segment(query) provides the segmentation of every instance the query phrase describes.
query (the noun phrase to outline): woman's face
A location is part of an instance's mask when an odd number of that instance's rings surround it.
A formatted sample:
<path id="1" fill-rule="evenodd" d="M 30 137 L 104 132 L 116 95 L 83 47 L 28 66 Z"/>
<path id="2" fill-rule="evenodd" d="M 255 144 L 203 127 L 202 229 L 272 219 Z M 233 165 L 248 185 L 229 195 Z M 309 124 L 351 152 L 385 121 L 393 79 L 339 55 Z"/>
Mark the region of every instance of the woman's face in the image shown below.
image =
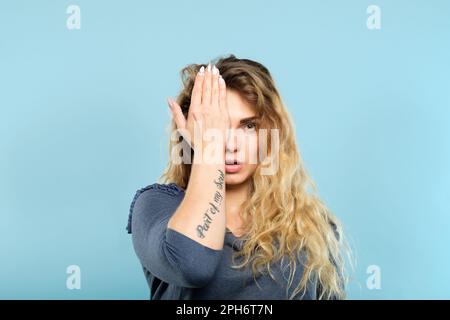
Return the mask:
<path id="1" fill-rule="evenodd" d="M 254 106 L 250 105 L 242 99 L 238 92 L 231 89 L 227 89 L 227 104 L 231 126 L 230 133 L 226 142 L 226 153 L 225 157 L 226 161 L 225 171 L 226 169 L 225 182 L 228 186 L 237 185 L 248 182 L 253 175 L 257 167 L 258 159 L 258 135 L 256 114 Z M 233 165 L 236 160 L 240 164 Z"/>

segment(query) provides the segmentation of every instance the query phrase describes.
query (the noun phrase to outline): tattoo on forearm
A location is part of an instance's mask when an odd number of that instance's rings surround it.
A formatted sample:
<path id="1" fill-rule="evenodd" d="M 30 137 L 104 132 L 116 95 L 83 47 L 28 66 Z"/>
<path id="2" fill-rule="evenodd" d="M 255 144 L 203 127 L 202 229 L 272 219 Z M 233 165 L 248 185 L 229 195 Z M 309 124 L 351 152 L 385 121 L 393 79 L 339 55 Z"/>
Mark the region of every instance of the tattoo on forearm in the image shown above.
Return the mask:
<path id="1" fill-rule="evenodd" d="M 210 225 L 212 222 L 214 215 L 220 213 L 220 206 L 224 198 L 223 194 L 224 186 L 224 173 L 222 170 L 218 170 L 219 175 L 217 179 L 213 181 L 217 188 L 216 192 L 215 192 L 213 201 L 209 203 L 209 207 L 205 212 L 203 216 L 203 224 L 199 224 L 196 229 L 197 231 L 197 235 L 201 238 L 205 238 L 205 232 L 209 230 Z"/>
<path id="2" fill-rule="evenodd" d="M 223 190 L 224 186 L 224 174 L 222 170 L 218 170 L 219 174 L 219 175 L 218 179 L 214 181 L 214 182 L 219 190 Z"/>

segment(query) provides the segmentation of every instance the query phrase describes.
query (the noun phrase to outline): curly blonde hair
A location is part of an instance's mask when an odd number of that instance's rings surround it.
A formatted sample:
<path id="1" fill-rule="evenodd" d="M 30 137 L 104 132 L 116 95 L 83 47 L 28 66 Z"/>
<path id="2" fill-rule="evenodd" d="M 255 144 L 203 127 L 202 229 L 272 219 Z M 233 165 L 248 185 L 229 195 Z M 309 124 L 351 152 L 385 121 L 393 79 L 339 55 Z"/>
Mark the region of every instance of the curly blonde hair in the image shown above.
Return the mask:
<path id="1" fill-rule="evenodd" d="M 285 256 L 289 257 L 290 274 L 287 289 L 291 286 L 300 256 L 303 251 L 307 259 L 302 263 L 304 270 L 300 281 L 289 298 L 294 300 L 301 291 L 305 295 L 308 282 L 317 281 L 317 299 L 346 299 L 345 285 L 347 281 L 343 251 L 351 252 L 345 242 L 341 223 L 318 197 L 316 186 L 307 173 L 296 144 L 294 127 L 269 71 L 260 63 L 247 59 L 238 59 L 233 54 L 212 61 L 219 70 L 227 85 L 227 89 L 232 89 L 239 93 L 244 100 L 256 107 L 259 122 L 258 129 L 279 129 L 279 146 L 278 159 L 281 170 L 272 175 L 263 175 L 259 164 L 251 180 L 251 186 L 247 201 L 242 205 L 240 214 L 246 230 L 242 250 L 236 252 L 233 258 L 242 257 L 244 262 L 232 268 L 241 268 L 251 263 L 254 277 L 262 271 L 261 266 L 266 266 L 271 277 L 275 279 L 271 271 L 271 263 L 282 260 Z M 202 64 L 189 64 L 181 70 L 182 88 L 176 99 L 187 118 L 195 76 Z M 186 190 L 191 170 L 191 164 L 175 164 L 171 160 L 160 180 L 166 183 L 173 182 Z M 171 153 L 175 144 L 184 141 L 180 134 L 178 140 L 169 142 L 170 157 L 175 156 Z M 268 140 L 268 151 L 272 150 L 270 134 Z M 169 130 L 176 130 L 176 124 L 172 121 Z"/>

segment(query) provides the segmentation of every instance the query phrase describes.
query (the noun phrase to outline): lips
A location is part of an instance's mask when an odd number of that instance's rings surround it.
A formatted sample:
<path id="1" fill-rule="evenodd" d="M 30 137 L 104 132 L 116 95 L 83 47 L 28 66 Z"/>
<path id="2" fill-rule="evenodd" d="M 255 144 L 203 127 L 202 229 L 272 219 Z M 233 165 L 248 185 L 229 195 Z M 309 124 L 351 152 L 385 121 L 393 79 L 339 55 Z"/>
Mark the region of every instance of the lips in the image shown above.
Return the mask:
<path id="1" fill-rule="evenodd" d="M 239 172 L 242 168 L 242 163 L 237 160 L 229 159 L 228 158 L 225 162 L 225 169 L 226 173 L 235 173 Z"/>

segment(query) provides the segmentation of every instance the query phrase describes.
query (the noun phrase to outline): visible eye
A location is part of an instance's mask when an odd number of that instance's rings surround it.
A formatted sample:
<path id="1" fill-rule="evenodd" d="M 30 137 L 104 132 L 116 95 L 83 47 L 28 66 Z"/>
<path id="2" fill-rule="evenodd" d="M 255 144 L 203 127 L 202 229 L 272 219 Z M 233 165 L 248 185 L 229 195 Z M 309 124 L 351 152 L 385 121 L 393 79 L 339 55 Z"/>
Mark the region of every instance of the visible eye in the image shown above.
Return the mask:
<path id="1" fill-rule="evenodd" d="M 245 128 L 249 130 L 255 130 L 256 128 L 256 123 L 254 122 L 250 122 L 246 124 L 245 123 Z"/>

